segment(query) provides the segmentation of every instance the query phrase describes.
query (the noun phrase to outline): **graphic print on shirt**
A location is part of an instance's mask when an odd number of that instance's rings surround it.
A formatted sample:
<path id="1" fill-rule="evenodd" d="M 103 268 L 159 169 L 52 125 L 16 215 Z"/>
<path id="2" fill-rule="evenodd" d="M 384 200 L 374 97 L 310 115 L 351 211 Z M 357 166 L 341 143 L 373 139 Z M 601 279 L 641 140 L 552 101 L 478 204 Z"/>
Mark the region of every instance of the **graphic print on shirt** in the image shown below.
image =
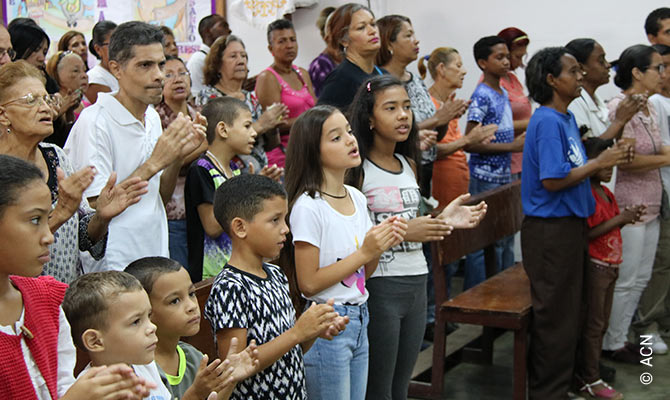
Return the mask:
<path id="1" fill-rule="evenodd" d="M 580 145 L 574 137 L 568 137 L 569 146 L 568 149 L 568 155 L 567 153 L 568 160 L 572 163 L 574 167 L 578 167 L 584 165 L 585 162 L 583 153 L 582 153 Z"/>
<path id="2" fill-rule="evenodd" d="M 351 289 L 355 284 L 357 288 L 362 295 L 365 295 L 365 266 L 361 266 L 359 269 L 341 281 L 341 284 Z M 359 243 L 356 235 L 355 237 L 356 249 L 360 248 L 359 247 Z M 338 262 L 343 259 L 338 257 L 336 262 Z"/>
<path id="3" fill-rule="evenodd" d="M 417 212 L 420 201 L 420 193 L 417 187 L 399 188 L 396 186 L 383 187 L 375 188 L 366 193 L 368 200 L 368 208 L 372 215 L 373 224 L 377 224 L 390 217 L 396 215 L 409 220 L 417 217 Z M 408 252 L 422 249 L 421 243 L 403 241 L 398 245 L 383 253 L 379 261 L 379 268 L 384 269 L 386 263 L 392 262 L 395 258 L 395 253 L 400 252 Z"/>

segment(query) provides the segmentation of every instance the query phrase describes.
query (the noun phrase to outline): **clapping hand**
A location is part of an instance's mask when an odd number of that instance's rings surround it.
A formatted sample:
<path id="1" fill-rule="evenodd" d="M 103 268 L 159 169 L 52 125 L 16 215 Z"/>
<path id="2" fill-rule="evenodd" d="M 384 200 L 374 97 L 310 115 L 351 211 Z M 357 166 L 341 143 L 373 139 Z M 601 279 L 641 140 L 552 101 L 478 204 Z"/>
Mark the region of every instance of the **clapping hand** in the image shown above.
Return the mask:
<path id="1" fill-rule="evenodd" d="M 464 229 L 473 228 L 477 226 L 485 216 L 487 209 L 487 205 L 483 201 L 476 205 L 472 206 L 463 205 L 471 197 L 469 193 L 458 197 L 448 204 L 443 211 L 436 217 L 444 221 L 455 228 Z"/>

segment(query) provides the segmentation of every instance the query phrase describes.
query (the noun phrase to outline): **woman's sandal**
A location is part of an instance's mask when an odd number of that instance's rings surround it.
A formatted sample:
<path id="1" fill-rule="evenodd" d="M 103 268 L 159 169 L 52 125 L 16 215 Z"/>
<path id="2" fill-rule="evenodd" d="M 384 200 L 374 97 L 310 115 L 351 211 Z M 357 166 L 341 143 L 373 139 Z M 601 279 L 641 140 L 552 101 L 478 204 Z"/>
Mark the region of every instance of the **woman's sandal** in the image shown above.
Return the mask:
<path id="1" fill-rule="evenodd" d="M 592 398 L 596 399 L 623 400 L 624 398 L 623 394 L 615 390 L 601 379 L 590 384 L 586 384 L 580 389 L 581 395 L 588 395 Z M 596 390 L 594 389 L 599 386 L 602 388 Z"/>

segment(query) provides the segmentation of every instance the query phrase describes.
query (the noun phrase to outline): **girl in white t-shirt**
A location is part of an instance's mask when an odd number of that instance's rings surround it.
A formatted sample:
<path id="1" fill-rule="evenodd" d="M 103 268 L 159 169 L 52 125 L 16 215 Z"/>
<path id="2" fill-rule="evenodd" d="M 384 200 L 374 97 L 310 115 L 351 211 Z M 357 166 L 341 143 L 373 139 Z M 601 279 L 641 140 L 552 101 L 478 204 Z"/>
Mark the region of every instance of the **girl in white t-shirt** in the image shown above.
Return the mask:
<path id="1" fill-rule="evenodd" d="M 357 142 L 351 131 L 348 121 L 340 111 L 330 106 L 318 106 L 302 114 L 292 127 L 286 158 L 286 182 L 290 212 L 290 225 L 293 235 L 295 267 L 293 273 L 302 296 L 311 302 L 324 303 L 332 299 L 336 311 L 342 316 L 348 316 L 349 323 L 345 331 L 331 341 L 318 338 L 305 356 L 306 381 L 309 398 L 361 400 L 365 398 L 368 367 L 367 326 L 369 319 L 365 281 L 376 269 L 379 258 L 384 251 L 402 242 L 407 227 L 404 219 L 397 216 L 389 217 L 374 227 L 368 215 L 365 196 L 355 188 L 344 184 L 346 170 L 361 165 Z"/>
<path id="2" fill-rule="evenodd" d="M 424 335 L 426 312 L 426 279 L 428 271 L 421 242 L 441 240 L 455 228 L 473 228 L 484 217 L 487 205 L 483 202 L 475 206 L 463 206 L 470 194 L 462 195 L 450 203 L 437 217 L 421 216 L 419 209 L 421 196 L 419 192 L 417 166 L 420 154 L 418 132 L 412 113 L 410 99 L 402 82 L 393 76 L 385 75 L 369 79 L 360 88 L 350 108 L 351 125 L 358 141 L 363 164 L 351 171 L 349 182 L 360 188 L 367 198 L 368 208 L 374 222 L 393 216 L 406 218 L 408 227 L 405 240 L 382 254 L 378 267 L 368 282 L 370 319 L 369 331 L 370 355 L 369 369 L 375 372 L 368 375 L 367 399 L 397 399 L 406 398 L 410 378 Z"/>

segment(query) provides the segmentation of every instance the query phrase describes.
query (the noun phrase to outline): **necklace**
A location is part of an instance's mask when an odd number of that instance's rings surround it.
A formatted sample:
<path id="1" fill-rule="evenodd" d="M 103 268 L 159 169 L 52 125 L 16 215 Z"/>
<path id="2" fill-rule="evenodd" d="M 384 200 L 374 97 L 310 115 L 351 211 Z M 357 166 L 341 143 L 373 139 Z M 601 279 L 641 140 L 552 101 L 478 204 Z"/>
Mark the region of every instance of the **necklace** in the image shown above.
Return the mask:
<path id="1" fill-rule="evenodd" d="M 348 190 L 347 192 L 345 188 L 345 194 L 340 196 L 333 195 L 325 192 L 324 191 L 320 191 L 320 193 L 329 197 L 336 199 L 343 199 L 347 197 L 348 195 Z"/>
<path id="2" fill-rule="evenodd" d="M 226 174 L 222 164 L 218 159 L 211 151 L 207 150 L 206 153 L 214 162 L 216 167 L 218 168 L 224 177 L 225 177 Z"/>

